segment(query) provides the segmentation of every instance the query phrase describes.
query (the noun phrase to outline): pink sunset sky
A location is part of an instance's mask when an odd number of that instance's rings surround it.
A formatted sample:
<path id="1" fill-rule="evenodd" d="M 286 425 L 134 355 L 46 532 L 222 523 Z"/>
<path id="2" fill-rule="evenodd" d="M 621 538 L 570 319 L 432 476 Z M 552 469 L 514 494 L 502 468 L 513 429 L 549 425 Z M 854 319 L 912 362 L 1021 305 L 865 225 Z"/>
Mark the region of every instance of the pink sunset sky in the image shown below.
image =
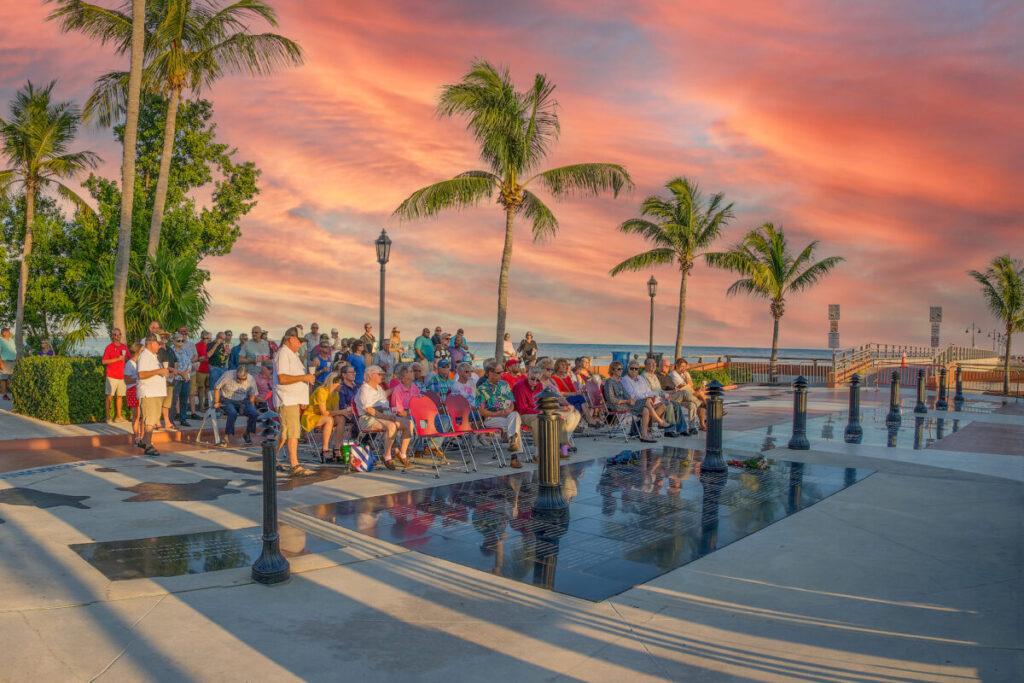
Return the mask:
<path id="1" fill-rule="evenodd" d="M 638 237 L 619 234 L 616 225 L 637 214 L 640 201 L 677 175 L 690 176 L 708 193 L 722 191 L 737 211 L 720 244 L 723 249 L 765 220 L 783 225 L 795 249 L 820 239 L 820 255 L 843 255 L 848 261 L 814 290 L 790 297 L 781 326 L 781 347 L 826 347 L 828 303 L 840 303 L 843 347 L 871 341 L 928 344 L 928 306 L 944 307 L 943 343 L 970 341 L 964 330 L 974 321 L 987 332 L 996 327 L 966 269 L 983 269 L 996 254 L 1024 255 L 1024 131 L 1024 11 L 1020 2 L 929 0 L 895 2 L 594 2 L 556 0 L 503 3 L 437 0 L 350 2 L 277 0 L 281 32 L 302 44 L 306 66 L 264 79 L 228 78 L 202 94 L 214 103 L 220 137 L 263 170 L 259 205 L 242 223 L 242 234 L 230 255 L 203 263 L 211 271 L 209 328 L 242 330 L 257 322 L 278 334 L 289 323 L 314 321 L 356 336 L 365 320 L 377 324 L 378 271 L 372 243 L 383 226 L 395 242 L 388 270 L 388 326 L 399 324 L 408 341 L 424 326 L 464 327 L 472 341 L 493 339 L 497 278 L 504 224 L 501 208 L 490 204 L 430 221 L 402 225 L 389 217 L 396 206 L 418 187 L 482 166 L 462 122 L 433 116 L 441 85 L 458 81 L 475 56 L 509 68 L 521 88 L 542 71 L 556 84 L 563 132 L 547 166 L 599 160 L 625 165 L 637 186 L 630 195 L 556 202 L 546 197 L 561 223 L 556 240 L 536 245 L 520 219 L 513 258 L 508 328 L 517 341 L 527 327 L 542 341 L 647 343 L 646 279 L 657 276 L 655 343 L 674 342 L 680 275 L 670 267 L 610 278 L 607 271 L 620 259 L 648 248 Z M 98 73 L 127 66 L 127 60 L 43 20 L 50 8 L 39 0 L 5 1 L 0 26 L 0 109 L 25 82 L 58 79 L 57 96 L 84 102 Z M 768 303 L 724 294 L 735 276 L 698 265 L 689 280 L 687 345 L 768 346 L 772 334 Z M 116 178 L 121 153 L 108 130 L 88 129 L 79 144 L 103 155 L 101 174 Z"/>

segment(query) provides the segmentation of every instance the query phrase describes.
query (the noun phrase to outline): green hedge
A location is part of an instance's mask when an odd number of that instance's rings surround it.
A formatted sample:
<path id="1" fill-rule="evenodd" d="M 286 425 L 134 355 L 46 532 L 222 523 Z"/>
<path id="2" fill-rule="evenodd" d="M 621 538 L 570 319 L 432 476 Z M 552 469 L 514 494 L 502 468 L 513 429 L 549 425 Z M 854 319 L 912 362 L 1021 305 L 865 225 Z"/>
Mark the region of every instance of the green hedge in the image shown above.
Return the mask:
<path id="1" fill-rule="evenodd" d="M 727 386 L 733 383 L 730 378 L 730 371 L 723 369 L 705 371 L 691 371 L 691 376 L 695 386 L 699 387 L 704 381 L 710 382 L 716 380 L 723 385 Z"/>
<path id="2" fill-rule="evenodd" d="M 99 358 L 64 357 L 28 357 L 18 363 L 11 380 L 11 388 L 14 412 L 58 424 L 74 424 L 104 421 L 105 417 L 105 378 L 103 366 Z M 125 406 L 125 417 L 130 413 Z"/>

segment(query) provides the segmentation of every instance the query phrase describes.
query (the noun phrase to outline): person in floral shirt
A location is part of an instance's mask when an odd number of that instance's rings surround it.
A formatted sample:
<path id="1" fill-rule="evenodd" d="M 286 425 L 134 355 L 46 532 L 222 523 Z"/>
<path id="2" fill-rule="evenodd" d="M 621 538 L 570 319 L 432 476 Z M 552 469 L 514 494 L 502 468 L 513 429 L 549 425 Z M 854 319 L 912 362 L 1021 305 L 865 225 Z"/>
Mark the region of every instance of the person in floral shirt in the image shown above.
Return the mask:
<path id="1" fill-rule="evenodd" d="M 485 381 L 478 386 L 476 392 L 476 406 L 484 420 L 485 427 L 502 429 L 509 442 L 510 466 L 517 469 L 522 466 L 517 456 L 522 447 L 520 434 L 521 420 L 520 416 L 515 410 L 515 403 L 511 389 L 507 383 L 501 379 L 500 364 L 492 359 L 485 364 Z"/>
<path id="2" fill-rule="evenodd" d="M 435 365 L 435 373 L 431 375 L 426 384 L 427 391 L 433 391 L 437 393 L 443 402 L 452 388 L 452 380 L 448 377 L 450 366 L 450 361 L 446 359 L 441 359 Z"/>

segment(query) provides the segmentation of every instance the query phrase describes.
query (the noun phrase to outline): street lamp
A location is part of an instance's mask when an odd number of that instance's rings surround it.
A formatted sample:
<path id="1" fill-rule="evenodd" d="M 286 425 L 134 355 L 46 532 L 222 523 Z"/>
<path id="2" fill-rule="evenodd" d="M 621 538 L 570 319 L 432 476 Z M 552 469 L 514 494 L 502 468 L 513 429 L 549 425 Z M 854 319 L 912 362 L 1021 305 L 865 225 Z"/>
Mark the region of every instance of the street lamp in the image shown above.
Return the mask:
<path id="1" fill-rule="evenodd" d="M 650 306 L 649 346 L 648 358 L 653 355 L 653 329 L 654 307 L 654 299 L 656 295 L 658 281 L 652 275 L 647 282 L 648 293 L 651 301 Z"/>
<path id="2" fill-rule="evenodd" d="M 975 337 L 976 333 L 980 333 L 983 331 L 973 322 L 970 327 L 965 330 L 965 334 L 971 334 L 972 344 L 972 348 L 975 348 Z"/>
<path id="3" fill-rule="evenodd" d="M 389 259 L 390 250 L 392 242 L 383 228 L 380 236 L 375 240 L 375 244 L 377 260 L 380 265 L 380 279 L 379 322 L 378 334 L 383 341 L 385 332 L 385 267 Z"/>

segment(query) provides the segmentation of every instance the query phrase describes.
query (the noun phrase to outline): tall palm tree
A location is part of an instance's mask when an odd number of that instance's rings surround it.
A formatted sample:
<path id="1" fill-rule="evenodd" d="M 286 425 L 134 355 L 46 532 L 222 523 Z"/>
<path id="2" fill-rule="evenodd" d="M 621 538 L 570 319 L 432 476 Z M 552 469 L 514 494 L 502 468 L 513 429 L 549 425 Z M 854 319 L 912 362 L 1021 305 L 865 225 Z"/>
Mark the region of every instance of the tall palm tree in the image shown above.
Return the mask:
<path id="1" fill-rule="evenodd" d="M 710 265 L 741 274 L 741 278 L 732 284 L 727 291 L 728 296 L 744 293 L 770 300 L 770 310 L 774 323 L 770 367 L 770 380 L 775 383 L 778 349 L 779 322 L 785 311 L 785 302 L 788 295 L 811 287 L 843 261 L 843 257 L 833 256 L 816 261 L 814 253 L 820 243 L 815 240 L 794 256 L 789 250 L 783 229 L 769 222 L 750 232 L 737 244 L 727 252 L 709 253 L 704 256 Z"/>
<path id="2" fill-rule="evenodd" d="M 444 87 L 436 111 L 439 116 L 464 116 L 468 121 L 467 126 L 480 146 L 480 155 L 490 170 L 468 171 L 418 190 L 403 201 L 393 214 L 404 221 L 436 216 L 441 210 L 469 208 L 495 196 L 505 213 L 505 238 L 499 274 L 495 352 L 495 358 L 503 359 L 503 341 L 507 311 L 508 280 L 512 254 L 515 216 L 520 213 L 531 222 L 534 240 L 539 241 L 556 233 L 558 228 L 557 218 L 537 195 L 525 188 L 535 182 L 557 199 L 577 194 L 595 196 L 609 189 L 614 196 L 634 186 L 623 166 L 607 163 L 582 163 L 541 171 L 537 170 L 560 133 L 556 101 L 552 96 L 555 87 L 543 74 L 536 74 L 531 88 L 523 92 L 515 91 L 508 69 L 498 69 L 483 60 L 474 62 L 462 81 Z"/>
<path id="3" fill-rule="evenodd" d="M 721 235 L 721 230 L 733 216 L 732 203 L 723 206 L 723 193 L 717 193 L 705 202 L 697 185 L 686 178 L 676 177 L 665 184 L 672 197 L 667 200 L 653 194 L 641 202 L 641 217 L 629 219 L 617 227 L 622 233 L 639 234 L 654 245 L 652 249 L 630 257 L 611 269 L 610 274 L 615 276 L 624 271 L 637 271 L 658 265 L 677 263 L 681 273 L 677 333 L 675 343 L 675 357 L 680 357 L 682 348 L 686 316 L 686 301 L 687 281 L 695 261 Z"/>
<path id="4" fill-rule="evenodd" d="M 16 95 L 11 107 L 11 116 L 8 120 L 0 119 L 0 135 L 3 151 L 11 167 L 0 171 L 0 194 L 7 195 L 13 186 L 19 184 L 23 187 L 26 205 L 25 227 L 16 310 L 15 329 L 17 358 L 23 357 L 23 329 L 25 294 L 28 281 L 29 259 L 32 250 L 35 203 L 39 192 L 52 188 L 60 196 L 74 203 L 82 210 L 92 211 L 82 198 L 63 183 L 87 169 L 95 168 L 100 159 L 91 151 L 69 152 L 68 147 L 75 138 L 81 118 L 79 108 L 71 102 L 52 102 L 51 95 L 55 80 L 40 90 L 29 81 Z"/>
<path id="5" fill-rule="evenodd" d="M 1004 382 L 1003 391 L 1004 395 L 1009 395 L 1009 362 L 1011 355 L 1012 332 L 1024 331 L 1024 262 L 1020 259 L 1013 259 L 1007 254 L 995 258 L 984 273 L 972 269 L 967 273 L 980 284 L 989 310 L 1005 324 L 1006 344 L 1004 363 Z"/>
<path id="6" fill-rule="evenodd" d="M 220 0 L 149 0 L 143 88 L 168 97 L 162 154 L 155 191 L 148 246 L 149 257 L 154 259 L 158 248 L 169 181 L 178 107 L 185 91 L 198 95 L 220 78 L 230 73 L 246 73 L 254 76 L 270 74 L 282 67 L 302 65 L 302 50 L 296 42 L 275 33 L 251 33 L 248 24 L 251 19 L 260 19 L 277 27 L 276 11 L 265 0 L 240 0 L 227 4 Z M 126 16 L 80 0 L 57 0 L 62 7 L 50 16 L 61 16 L 66 30 L 75 29 L 102 40 L 106 36 L 116 36 L 124 44 L 124 37 L 131 28 Z M 86 104 L 86 113 L 107 126 L 125 110 L 129 72 L 112 72 L 98 77 L 95 90 Z"/>

